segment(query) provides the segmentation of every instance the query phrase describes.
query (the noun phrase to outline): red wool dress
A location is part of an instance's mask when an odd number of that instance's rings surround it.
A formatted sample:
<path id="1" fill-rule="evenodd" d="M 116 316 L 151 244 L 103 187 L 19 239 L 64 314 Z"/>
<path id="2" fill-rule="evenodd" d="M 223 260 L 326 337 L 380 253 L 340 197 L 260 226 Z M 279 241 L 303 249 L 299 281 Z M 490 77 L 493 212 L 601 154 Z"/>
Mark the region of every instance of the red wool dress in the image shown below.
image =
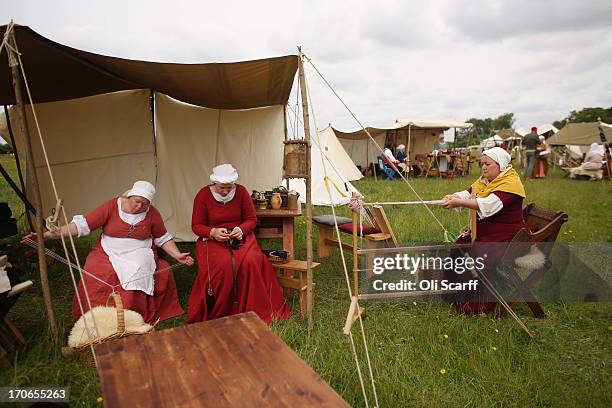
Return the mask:
<path id="1" fill-rule="evenodd" d="M 500 211 L 488 217 L 481 219 L 477 217 L 476 226 L 477 233 L 473 248 L 470 252 L 471 256 L 475 258 L 486 254 L 485 268 L 483 273 L 486 273 L 490 280 L 494 279 L 493 270 L 505 251 L 507 245 L 499 245 L 489 246 L 481 244 L 484 242 L 510 242 L 517 232 L 523 228 L 529 230 L 528 226 L 523 218 L 522 206 L 524 198 L 519 195 L 511 193 L 499 191 L 492 192 L 501 200 L 503 207 Z M 497 302 L 457 301 L 454 306 L 460 311 L 469 314 L 485 313 L 491 310 L 496 306 Z M 468 243 L 472 241 L 468 238 L 463 240 L 460 239 L 460 243 Z M 467 192 L 471 192 L 471 187 Z"/>
<path id="2" fill-rule="evenodd" d="M 260 318 L 268 323 L 288 318 L 292 311 L 286 303 L 270 262 L 262 252 L 253 233 L 256 223 L 256 215 L 254 206 L 246 188 L 237 184 L 234 198 L 225 205 L 215 200 L 209 186 L 203 187 L 195 197 L 192 218 L 192 230 L 199 237 L 196 246 L 198 265 L 198 275 L 191 291 L 188 309 L 188 322 L 192 323 L 250 311 L 254 311 Z M 231 231 L 238 226 L 243 232 L 243 237 L 238 250 L 230 250 L 225 242 L 219 242 L 209 237 L 212 228 L 224 228 Z M 214 295 L 214 306 L 209 309 L 205 300 L 209 281 Z M 235 269 L 232 266 L 232 251 L 234 256 Z"/>
<path id="3" fill-rule="evenodd" d="M 163 320 L 180 315 L 184 313 L 179 303 L 175 281 L 171 270 L 167 270 L 154 275 L 154 292 L 152 296 L 138 290 L 124 290 L 121 286 L 117 275 L 108 257 L 101 245 L 100 237 L 93 246 L 83 267 L 88 272 L 103 281 L 111 285 L 116 286 L 115 291 L 120 295 L 124 308 L 136 311 L 141 314 L 147 323 L 155 323 L 158 319 Z M 88 225 L 91 231 L 101 227 L 104 234 L 112 237 L 141 239 L 156 238 L 162 237 L 167 232 L 160 214 L 154 207 L 150 206 L 144 220 L 136 224 L 130 235 L 130 225 L 120 218 L 116 197 L 106 202 L 85 216 Z M 77 286 L 85 313 L 89 310 L 84 291 L 83 280 L 86 286 L 92 306 L 105 305 L 112 290 L 109 286 L 83 273 L 83 278 Z M 168 263 L 158 257 L 156 248 L 154 243 L 152 247 L 155 256 L 156 264 L 156 271 L 170 267 Z M 81 312 L 76 295 L 73 299 L 73 316 L 76 321 L 81 316 Z"/>

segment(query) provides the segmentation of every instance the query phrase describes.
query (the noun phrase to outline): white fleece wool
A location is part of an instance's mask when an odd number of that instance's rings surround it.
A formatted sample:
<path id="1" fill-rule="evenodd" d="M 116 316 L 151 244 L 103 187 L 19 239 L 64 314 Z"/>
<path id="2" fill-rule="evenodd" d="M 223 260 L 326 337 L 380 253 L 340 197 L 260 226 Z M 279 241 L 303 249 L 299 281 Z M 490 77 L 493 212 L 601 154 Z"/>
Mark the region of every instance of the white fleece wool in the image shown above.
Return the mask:
<path id="1" fill-rule="evenodd" d="M 546 259 L 545 255 L 537 248 L 534 244 L 530 249 L 529 253 L 521 257 L 515 259 L 515 264 L 521 268 L 525 269 L 529 271 L 533 271 L 541 268 L 544 266 Z"/>
<path id="2" fill-rule="evenodd" d="M 92 316 L 93 312 L 95 315 L 95 319 L 99 334 L 102 339 L 114 334 L 117 332 L 117 312 L 115 307 L 97 306 L 91 310 L 84 314 L 74 325 L 68 338 L 68 344 L 70 347 L 77 348 L 97 339 L 97 335 Z M 124 309 L 125 332 L 142 334 L 151 331 L 154 327 L 144 322 L 140 314 L 132 310 Z M 91 335 L 88 336 L 85 324 L 85 318 L 87 321 L 87 326 Z"/>

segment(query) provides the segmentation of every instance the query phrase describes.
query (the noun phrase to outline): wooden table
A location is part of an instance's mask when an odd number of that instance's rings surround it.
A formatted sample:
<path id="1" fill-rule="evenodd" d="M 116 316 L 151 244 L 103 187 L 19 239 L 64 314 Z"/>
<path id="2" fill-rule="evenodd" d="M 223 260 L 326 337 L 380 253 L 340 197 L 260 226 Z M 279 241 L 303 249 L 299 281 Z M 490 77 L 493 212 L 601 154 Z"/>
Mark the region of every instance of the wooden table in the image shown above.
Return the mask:
<path id="1" fill-rule="evenodd" d="M 252 312 L 121 339 L 97 345 L 98 367 L 105 406 L 112 407 L 350 407 L 347 403 Z"/>
<path id="2" fill-rule="evenodd" d="M 257 226 L 255 230 L 255 235 L 259 240 L 263 239 L 282 238 L 283 242 L 283 248 L 289 252 L 289 259 L 295 259 L 294 243 L 295 239 L 295 227 L 294 225 L 295 217 L 302 215 L 301 206 L 296 210 L 281 209 L 277 210 L 269 209 L 256 209 L 257 221 Z"/>

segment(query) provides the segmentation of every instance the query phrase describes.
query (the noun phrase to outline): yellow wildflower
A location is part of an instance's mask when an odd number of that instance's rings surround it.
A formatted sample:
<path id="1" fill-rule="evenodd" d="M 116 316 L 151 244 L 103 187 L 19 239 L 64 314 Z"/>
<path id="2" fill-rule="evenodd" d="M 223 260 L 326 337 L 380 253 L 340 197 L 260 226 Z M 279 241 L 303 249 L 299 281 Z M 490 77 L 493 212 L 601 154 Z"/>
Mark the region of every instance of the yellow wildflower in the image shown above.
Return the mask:
<path id="1" fill-rule="evenodd" d="M 494 345 L 492 348 L 493 353 L 494 352 L 498 351 L 497 350 L 497 349 Z"/>
<path id="2" fill-rule="evenodd" d="M 443 337 L 446 341 L 449 337 L 447 334 L 444 334 Z"/>
<path id="3" fill-rule="evenodd" d="M 441 368 L 439 372 L 440 372 L 441 376 L 442 375 L 446 374 L 446 370 L 445 368 Z"/>
<path id="4" fill-rule="evenodd" d="M 415 306 L 418 304 L 416 303 L 418 302 L 414 301 L 411 303 Z"/>
<path id="5" fill-rule="evenodd" d="M 97 403 L 102 403 L 103 401 L 103 399 L 100 395 L 96 400 Z"/>

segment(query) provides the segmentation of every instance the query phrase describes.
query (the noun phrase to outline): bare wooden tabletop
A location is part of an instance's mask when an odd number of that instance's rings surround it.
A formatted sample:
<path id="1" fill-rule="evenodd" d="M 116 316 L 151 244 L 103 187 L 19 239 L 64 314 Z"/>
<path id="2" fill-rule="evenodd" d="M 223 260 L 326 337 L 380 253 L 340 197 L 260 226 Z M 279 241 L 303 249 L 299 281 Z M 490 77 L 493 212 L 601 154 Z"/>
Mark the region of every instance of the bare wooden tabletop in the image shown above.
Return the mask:
<path id="1" fill-rule="evenodd" d="M 348 407 L 347 403 L 326 383 L 253 312 L 223 318 L 169 329 L 143 335 L 133 336 L 97 345 L 98 367 L 105 405 L 109 407 L 340 407 Z"/>

